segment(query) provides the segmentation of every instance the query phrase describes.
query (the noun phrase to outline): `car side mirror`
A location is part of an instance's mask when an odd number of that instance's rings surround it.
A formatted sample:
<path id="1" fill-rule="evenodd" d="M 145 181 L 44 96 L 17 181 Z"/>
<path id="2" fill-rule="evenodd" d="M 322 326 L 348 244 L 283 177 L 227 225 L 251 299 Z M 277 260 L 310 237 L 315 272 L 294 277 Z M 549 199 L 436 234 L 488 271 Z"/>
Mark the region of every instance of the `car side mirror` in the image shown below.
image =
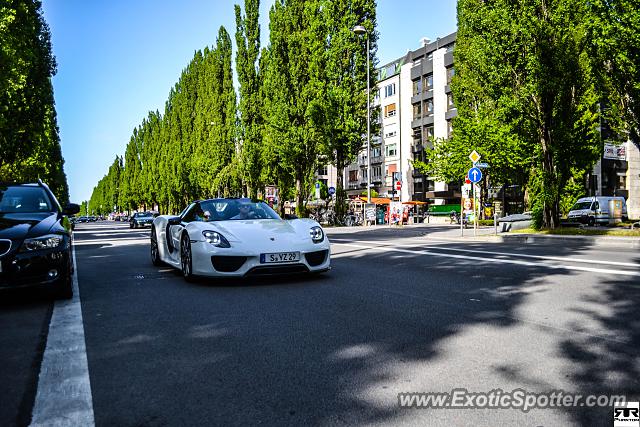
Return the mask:
<path id="1" fill-rule="evenodd" d="M 68 203 L 64 208 L 62 212 L 64 215 L 69 216 L 74 215 L 80 212 L 80 207 L 78 204 Z"/>
<path id="2" fill-rule="evenodd" d="M 284 217 L 285 220 L 289 220 L 298 219 L 298 217 L 294 214 L 285 214 Z"/>
<path id="3" fill-rule="evenodd" d="M 182 221 L 181 217 L 177 216 L 176 217 L 172 217 L 168 219 L 168 224 L 171 225 L 180 225 Z"/>

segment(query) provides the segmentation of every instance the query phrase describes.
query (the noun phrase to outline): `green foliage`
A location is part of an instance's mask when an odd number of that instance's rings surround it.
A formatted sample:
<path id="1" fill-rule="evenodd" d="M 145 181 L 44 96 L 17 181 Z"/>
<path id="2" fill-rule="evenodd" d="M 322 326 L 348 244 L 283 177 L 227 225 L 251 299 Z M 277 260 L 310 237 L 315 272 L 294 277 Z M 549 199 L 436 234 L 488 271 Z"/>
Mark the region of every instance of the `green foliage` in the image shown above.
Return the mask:
<path id="1" fill-rule="evenodd" d="M 63 168 L 64 162 L 61 151 L 51 79 L 56 72 L 56 63 L 52 51 L 49 29 L 42 15 L 41 2 L 36 0 L 5 0 L 0 7 L 0 181 L 35 181 L 39 178 L 48 183 L 50 187 L 62 204 L 68 203 L 68 190 L 66 176 Z"/>
<path id="2" fill-rule="evenodd" d="M 379 197 L 379 193 L 376 190 L 372 189 L 371 189 L 370 193 L 372 198 L 377 197 Z M 361 196 L 367 196 L 367 192 L 365 189 L 361 194 Z"/>
<path id="3" fill-rule="evenodd" d="M 640 48 L 640 8 L 637 0 L 592 0 L 587 3 L 590 18 L 585 22 L 592 52 L 590 58 L 593 63 L 605 103 L 609 107 L 606 119 L 622 134 L 628 134 L 631 140 L 640 148 Z"/>
<path id="4" fill-rule="evenodd" d="M 584 3 L 571 0 L 546 1 L 538 0 L 515 4 L 508 0 L 485 2 L 481 0 L 460 0 L 458 4 L 458 20 L 460 24 L 455 50 L 456 74 L 451 85 L 459 116 L 455 121 L 454 152 L 473 146 L 489 163 L 496 181 L 526 183 L 530 206 L 535 214 L 540 214 L 543 226 L 552 228 L 558 225 L 561 197 L 575 170 L 585 170 L 592 166 L 601 152 L 598 130 L 599 120 L 599 96 L 589 56 L 586 20 L 588 13 Z"/>

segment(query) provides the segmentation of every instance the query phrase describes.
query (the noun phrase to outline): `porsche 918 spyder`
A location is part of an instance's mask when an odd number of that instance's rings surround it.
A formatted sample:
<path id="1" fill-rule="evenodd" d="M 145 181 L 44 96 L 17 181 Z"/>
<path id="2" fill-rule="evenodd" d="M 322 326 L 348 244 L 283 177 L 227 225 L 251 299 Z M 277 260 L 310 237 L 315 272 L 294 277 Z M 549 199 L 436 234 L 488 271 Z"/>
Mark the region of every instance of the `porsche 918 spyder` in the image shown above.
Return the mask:
<path id="1" fill-rule="evenodd" d="M 267 204 L 258 200 L 229 198 L 194 201 L 178 216 L 159 216 L 153 220 L 151 232 L 151 258 L 154 265 L 166 264 L 179 269 L 186 280 L 190 280 L 197 276 L 222 277 L 241 277 L 245 276 L 324 272 L 330 270 L 330 243 L 323 230 L 317 222 L 309 219 L 283 219 Z"/>

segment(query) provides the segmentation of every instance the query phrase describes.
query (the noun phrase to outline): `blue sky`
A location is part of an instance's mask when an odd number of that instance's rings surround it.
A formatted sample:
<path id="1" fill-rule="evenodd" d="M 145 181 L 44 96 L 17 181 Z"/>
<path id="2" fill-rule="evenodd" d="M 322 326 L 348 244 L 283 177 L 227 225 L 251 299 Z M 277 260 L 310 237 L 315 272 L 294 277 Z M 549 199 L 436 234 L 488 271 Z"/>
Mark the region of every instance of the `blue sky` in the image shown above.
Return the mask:
<path id="1" fill-rule="evenodd" d="M 134 129 L 151 110 L 162 110 L 170 89 L 197 50 L 214 44 L 219 27 L 224 26 L 234 40 L 235 24 L 233 5 L 242 0 L 102 0 L 43 0 L 44 15 L 51 29 L 53 48 L 59 69 L 53 80 L 62 147 L 72 201 L 79 202 L 88 199 L 95 184 L 106 172 L 116 155 L 122 155 Z M 425 36 L 433 40 L 456 31 L 456 0 L 378 0 L 378 30 L 380 34 L 378 57 L 381 65 L 419 47 L 419 39 Z M 274 0 L 261 0 L 261 25 L 263 46 L 268 40 L 268 10 Z"/>

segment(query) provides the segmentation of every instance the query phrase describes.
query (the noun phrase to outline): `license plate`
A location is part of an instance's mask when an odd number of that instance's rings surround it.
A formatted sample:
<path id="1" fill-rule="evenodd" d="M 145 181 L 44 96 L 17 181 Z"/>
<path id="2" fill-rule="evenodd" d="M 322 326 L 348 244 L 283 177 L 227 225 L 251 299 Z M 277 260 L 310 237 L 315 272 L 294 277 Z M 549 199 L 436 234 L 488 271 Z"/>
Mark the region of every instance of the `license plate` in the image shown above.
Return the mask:
<path id="1" fill-rule="evenodd" d="M 300 260 L 300 252 L 283 252 L 281 253 L 269 253 L 260 255 L 260 263 L 282 263 L 295 262 Z"/>

